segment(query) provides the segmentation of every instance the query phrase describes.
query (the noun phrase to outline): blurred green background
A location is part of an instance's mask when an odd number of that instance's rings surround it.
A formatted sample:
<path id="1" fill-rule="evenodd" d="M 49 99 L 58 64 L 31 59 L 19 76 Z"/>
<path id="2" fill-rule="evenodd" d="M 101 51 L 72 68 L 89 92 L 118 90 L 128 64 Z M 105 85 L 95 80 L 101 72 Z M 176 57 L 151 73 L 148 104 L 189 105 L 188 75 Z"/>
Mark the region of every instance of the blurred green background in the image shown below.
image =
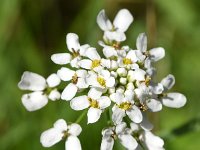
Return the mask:
<path id="1" fill-rule="evenodd" d="M 46 77 L 51 73 L 56 71 L 60 66 L 55 65 L 51 62 L 50 57 L 53 53 L 62 52 L 66 52 L 66 48 L 65 37 L 68 32 L 74 32 L 78 34 L 82 44 L 87 43 L 98 48 L 97 41 L 101 39 L 102 33 L 96 23 L 96 16 L 101 9 L 105 9 L 109 17 L 113 19 L 115 15 L 120 8 L 128 8 L 136 19 L 127 32 L 128 40 L 124 43 L 129 45 L 130 47 L 135 48 L 135 41 L 138 34 L 142 32 L 146 32 L 148 36 L 148 47 L 161 46 L 166 49 L 166 57 L 157 64 L 158 72 L 157 78 L 160 79 L 170 73 L 174 74 L 176 78 L 176 84 L 173 90 L 183 92 L 187 97 L 188 101 L 186 106 L 181 109 L 173 109 L 165 108 L 159 113 L 152 117 L 152 121 L 156 124 L 156 133 L 165 139 L 165 148 L 168 150 L 196 150 L 200 149 L 200 82 L 200 1 L 198 0 L 103 0 L 33 0 L 1 0 L 0 9 L 0 150 L 40 150 L 47 149 L 42 147 L 39 141 L 40 134 L 45 130 L 51 127 L 54 122 L 59 118 L 63 118 L 70 122 L 74 122 L 81 112 L 72 111 L 67 102 L 61 101 L 53 102 L 49 101 L 48 105 L 44 108 L 35 112 L 27 112 L 21 103 L 21 96 L 24 92 L 17 89 L 17 84 L 21 77 L 22 73 L 26 70 L 38 73 Z M 106 124 L 106 119 L 103 115 L 98 123 L 86 126 L 86 119 L 81 122 L 83 129 L 80 138 L 82 144 L 83 150 L 98 150 L 101 142 L 101 130 Z M 64 141 L 48 149 L 53 150 L 64 149 Z M 114 149 L 119 150 L 123 149 L 117 141 Z"/>

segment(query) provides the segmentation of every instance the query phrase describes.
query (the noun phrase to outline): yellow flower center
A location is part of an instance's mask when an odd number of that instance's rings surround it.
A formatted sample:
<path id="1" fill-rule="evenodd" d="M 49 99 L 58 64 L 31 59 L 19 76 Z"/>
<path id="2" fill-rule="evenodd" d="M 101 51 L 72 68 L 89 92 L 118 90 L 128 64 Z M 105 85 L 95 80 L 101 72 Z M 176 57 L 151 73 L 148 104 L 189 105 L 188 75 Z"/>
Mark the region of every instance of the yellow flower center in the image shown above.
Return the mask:
<path id="1" fill-rule="evenodd" d="M 73 49 L 72 56 L 74 58 L 75 58 L 79 56 L 80 55 L 78 51 L 75 51 L 73 48 L 72 51 Z"/>
<path id="2" fill-rule="evenodd" d="M 120 108 L 124 110 L 127 110 L 131 108 L 132 106 L 133 105 L 129 102 L 124 102 L 119 105 L 117 106 Z"/>
<path id="3" fill-rule="evenodd" d="M 126 65 L 132 64 L 132 60 L 128 58 L 123 58 L 123 63 Z"/>
<path id="4" fill-rule="evenodd" d="M 73 77 L 72 76 L 72 80 L 71 80 L 73 84 L 76 84 L 78 81 L 78 77 L 76 73 L 75 73 Z"/>
<path id="5" fill-rule="evenodd" d="M 97 81 L 101 86 L 105 87 L 106 86 L 106 82 L 104 78 L 100 77 L 99 78 L 98 76 Z"/>
<path id="6" fill-rule="evenodd" d="M 92 69 L 96 67 L 100 66 L 101 61 L 99 60 L 93 60 L 92 63 L 91 67 Z"/>
<path id="7" fill-rule="evenodd" d="M 147 78 L 145 80 L 145 85 L 147 85 L 147 87 L 150 83 L 151 79 L 151 77 L 147 76 Z"/>
<path id="8" fill-rule="evenodd" d="M 90 107 L 97 108 L 99 108 L 99 104 L 98 101 L 93 99 L 89 97 L 88 99 L 90 103 Z"/>

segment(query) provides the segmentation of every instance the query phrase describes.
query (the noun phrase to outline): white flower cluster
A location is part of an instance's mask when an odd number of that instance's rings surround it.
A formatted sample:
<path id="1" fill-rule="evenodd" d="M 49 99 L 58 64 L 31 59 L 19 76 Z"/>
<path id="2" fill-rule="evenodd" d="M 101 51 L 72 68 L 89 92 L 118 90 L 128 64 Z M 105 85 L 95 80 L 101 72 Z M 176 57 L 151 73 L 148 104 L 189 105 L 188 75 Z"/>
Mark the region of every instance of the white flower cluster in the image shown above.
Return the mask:
<path id="1" fill-rule="evenodd" d="M 102 49 L 103 56 L 99 54 L 96 48 L 92 47 L 88 44 L 80 45 L 79 38 L 76 34 L 72 33 L 67 34 L 66 41 L 69 52 L 63 53 L 53 54 L 51 59 L 55 64 L 64 65 L 61 69 L 49 76 L 46 80 L 40 75 L 30 72 L 25 71 L 18 85 L 20 89 L 33 91 L 33 92 L 22 96 L 22 103 L 28 111 L 34 111 L 40 109 L 46 105 L 49 99 L 54 101 L 60 99 L 70 101 L 70 105 L 72 109 L 77 111 L 87 109 L 87 123 L 96 123 L 104 112 L 111 115 L 108 121 L 108 128 L 103 129 L 102 136 L 101 150 L 112 150 L 114 144 L 114 140 L 118 139 L 125 148 L 131 150 L 139 149 L 158 150 L 163 150 L 164 143 L 162 139 L 155 135 L 151 132 L 153 125 L 147 120 L 147 112 L 157 112 L 162 110 L 163 105 L 168 107 L 179 108 L 185 105 L 186 101 L 186 97 L 182 94 L 174 92 L 169 92 L 175 82 L 174 76 L 170 74 L 163 78 L 161 82 L 152 81 L 156 70 L 153 66 L 153 63 L 157 62 L 165 56 L 165 50 L 160 47 L 147 50 L 147 38 L 145 33 L 140 33 L 136 41 L 136 49 L 133 49 L 128 46 L 122 46 L 121 43 L 126 40 L 125 32 L 133 21 L 133 17 L 127 9 L 121 9 L 116 16 L 113 23 L 107 17 L 104 10 L 100 11 L 97 17 L 97 23 L 104 32 L 103 41 L 98 42 Z M 50 147 L 66 137 L 66 150 L 77 150 L 81 149 L 81 144 L 77 137 L 80 133 L 82 129 L 78 124 L 74 123 L 68 125 L 62 118 L 54 123 L 54 127 L 42 133 L 41 138 L 41 142 L 44 147 Z M 56 89 L 62 80 L 68 84 L 61 93 Z M 111 114 L 109 110 L 113 112 Z"/>

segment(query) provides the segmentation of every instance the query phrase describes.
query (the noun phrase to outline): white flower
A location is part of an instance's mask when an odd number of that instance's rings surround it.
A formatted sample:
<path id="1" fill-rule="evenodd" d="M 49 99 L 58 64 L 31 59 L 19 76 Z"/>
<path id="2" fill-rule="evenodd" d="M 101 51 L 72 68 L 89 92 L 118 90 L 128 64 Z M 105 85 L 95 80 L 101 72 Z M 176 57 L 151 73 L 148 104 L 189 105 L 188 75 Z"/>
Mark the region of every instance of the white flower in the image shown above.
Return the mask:
<path id="1" fill-rule="evenodd" d="M 107 70 L 101 70 L 98 74 L 94 72 L 90 71 L 89 74 L 89 75 L 86 80 L 87 80 L 87 83 L 92 86 L 104 89 L 106 88 L 110 88 L 114 87 L 115 83 L 115 78 L 111 76 L 111 73 Z"/>
<path id="2" fill-rule="evenodd" d="M 102 96 L 102 91 L 99 89 L 95 88 L 91 88 L 89 91 L 87 97 L 86 95 L 82 96 L 79 96 L 73 99 L 72 99 L 70 104 L 72 109 L 77 110 L 82 110 L 88 108 L 89 108 L 87 115 L 88 119 L 88 124 L 90 123 L 94 123 L 99 120 L 101 114 L 105 108 L 109 107 L 111 103 L 110 99 L 106 96 Z"/>
<path id="3" fill-rule="evenodd" d="M 151 132 L 147 130 L 142 130 L 142 129 L 138 124 L 132 123 L 130 124 L 132 132 L 135 133 L 136 133 L 137 137 L 137 138 L 140 142 L 140 143 L 144 144 L 142 145 L 145 146 L 146 149 L 151 150 L 164 150 L 163 145 L 164 147 L 164 141 L 159 137 L 155 135 Z M 138 150 L 139 148 L 139 144 L 137 148 Z"/>
<path id="4" fill-rule="evenodd" d="M 118 41 L 120 42 L 125 40 L 126 38 L 125 34 L 124 33 L 128 28 L 133 21 L 133 18 L 129 11 L 126 9 L 121 9 L 116 16 L 113 22 L 113 25 L 106 15 L 104 10 L 100 11 L 100 12 L 97 17 L 97 22 L 99 26 L 104 32 L 104 39 L 112 41 Z"/>
<path id="5" fill-rule="evenodd" d="M 111 150 L 113 149 L 114 141 L 114 140 L 119 139 L 120 143 L 127 149 L 132 150 L 134 150 L 138 145 L 137 141 L 134 139 L 130 133 L 130 129 L 126 127 L 126 123 L 123 122 L 119 124 L 114 127 L 111 127 L 103 130 L 102 133 L 103 137 L 102 138 L 101 146 L 100 150 Z"/>
<path id="6" fill-rule="evenodd" d="M 187 99 L 186 98 L 183 94 L 175 92 L 165 93 L 172 88 L 175 83 L 175 79 L 173 75 L 170 74 L 167 76 L 163 79 L 162 79 L 161 83 L 163 86 L 165 90 L 162 97 L 161 96 L 161 100 L 163 104 L 164 105 L 168 107 L 174 108 L 178 108 L 183 107 L 186 103 Z"/>
<path id="7" fill-rule="evenodd" d="M 140 110 L 137 106 L 134 105 L 134 99 L 133 101 L 134 93 L 132 90 L 128 90 L 124 93 L 118 93 L 120 92 L 115 93 L 110 96 L 111 100 L 115 102 L 116 103 L 113 107 L 112 109 L 113 113 L 112 115 L 112 119 L 115 124 L 118 124 L 122 122 L 123 117 L 127 114 L 130 119 L 134 122 L 136 123 L 140 123 L 142 120 L 142 114 Z"/>
<path id="8" fill-rule="evenodd" d="M 81 133 L 82 129 L 79 124 L 73 123 L 69 125 L 68 126 L 64 119 L 60 119 L 55 122 L 53 127 L 45 131 L 41 134 L 40 140 L 41 144 L 45 147 L 50 147 L 54 145 L 63 139 L 67 138 L 66 139 L 65 144 L 65 150 L 80 150 L 82 149 L 81 146 L 79 139 L 76 137 Z"/>
<path id="9" fill-rule="evenodd" d="M 61 95 L 61 99 L 69 101 L 70 100 L 74 97 L 79 89 L 84 89 L 88 87 L 88 85 L 87 85 L 85 80 L 87 75 L 87 71 L 85 70 L 78 70 L 76 71 L 68 69 L 69 68 L 62 67 L 57 73 L 61 80 L 66 81 L 70 81 L 72 82 L 68 84 L 63 91 Z"/>
<path id="10" fill-rule="evenodd" d="M 55 73 L 50 75 L 45 81 L 45 78 L 35 73 L 30 72 L 26 71 L 27 72 L 24 72 L 21 78 L 21 80 L 18 84 L 18 87 L 23 90 L 28 90 L 33 92 L 26 94 L 25 93 L 22 97 L 22 102 L 25 107 L 28 111 L 34 111 L 40 109 L 45 106 L 48 102 L 48 98 L 54 101 L 60 98 L 60 94 L 55 87 L 60 84 L 60 79 Z"/>
<path id="11" fill-rule="evenodd" d="M 62 65 L 70 63 L 72 67 L 74 67 L 78 68 L 78 63 L 81 59 L 81 55 L 82 57 L 89 46 L 88 44 L 80 46 L 79 39 L 78 35 L 74 33 L 68 33 L 66 37 L 66 42 L 68 49 L 69 50 L 71 54 L 67 53 L 63 53 L 53 54 L 51 57 L 51 59 L 54 63 Z"/>

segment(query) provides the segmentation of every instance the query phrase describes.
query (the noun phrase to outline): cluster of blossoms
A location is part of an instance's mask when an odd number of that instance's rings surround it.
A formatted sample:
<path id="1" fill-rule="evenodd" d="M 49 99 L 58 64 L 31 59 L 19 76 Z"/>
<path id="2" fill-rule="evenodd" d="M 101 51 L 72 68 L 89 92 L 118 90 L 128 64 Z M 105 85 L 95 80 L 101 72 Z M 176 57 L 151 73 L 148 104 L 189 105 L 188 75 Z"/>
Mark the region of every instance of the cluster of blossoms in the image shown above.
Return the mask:
<path id="1" fill-rule="evenodd" d="M 128 46 L 122 46 L 122 42 L 126 40 L 125 32 L 133 21 L 133 17 L 127 9 L 123 9 L 118 12 L 112 24 L 106 15 L 104 10 L 100 11 L 97 17 L 97 23 L 104 32 L 103 40 L 98 42 L 102 49 L 103 56 L 99 55 L 96 48 L 92 47 L 88 44 L 80 45 L 78 36 L 74 33 L 67 34 L 66 39 L 67 46 L 69 53 L 60 53 L 51 55 L 51 59 L 55 64 L 71 66 L 69 67 L 61 67 L 57 72 L 52 74 L 46 79 L 39 75 L 31 72 L 24 72 L 24 73 L 18 85 L 20 89 L 33 91 L 22 96 L 22 103 L 28 111 L 34 111 L 40 109 L 46 105 L 49 99 L 55 101 L 60 99 L 69 101 L 72 109 L 78 111 L 87 109 L 87 120 L 88 124 L 94 123 L 98 121 L 103 113 L 111 114 L 108 123 L 108 128 L 103 129 L 102 136 L 101 150 L 112 150 L 114 143 L 117 138 L 126 149 L 133 150 L 145 149 L 152 150 L 163 150 L 164 143 L 162 139 L 151 132 L 153 126 L 148 119 L 148 112 L 156 112 L 161 111 L 163 106 L 178 108 L 184 106 L 186 102 L 186 98 L 183 94 L 169 91 L 175 83 L 175 79 L 173 75 L 169 74 L 158 83 L 152 80 L 155 74 L 155 69 L 153 64 L 161 59 L 165 56 L 165 50 L 160 47 L 147 50 L 147 38 L 144 32 L 138 35 L 136 42 L 136 49 L 133 49 Z M 77 123 L 67 124 L 63 119 L 59 119 L 54 123 L 53 127 L 42 133 L 40 140 L 44 147 L 49 147 L 55 144 L 61 140 L 66 139 L 65 150 L 81 150 L 81 144 L 77 137 L 81 132 L 82 128 Z M 61 81 L 68 83 L 63 91 L 57 91 Z"/>

